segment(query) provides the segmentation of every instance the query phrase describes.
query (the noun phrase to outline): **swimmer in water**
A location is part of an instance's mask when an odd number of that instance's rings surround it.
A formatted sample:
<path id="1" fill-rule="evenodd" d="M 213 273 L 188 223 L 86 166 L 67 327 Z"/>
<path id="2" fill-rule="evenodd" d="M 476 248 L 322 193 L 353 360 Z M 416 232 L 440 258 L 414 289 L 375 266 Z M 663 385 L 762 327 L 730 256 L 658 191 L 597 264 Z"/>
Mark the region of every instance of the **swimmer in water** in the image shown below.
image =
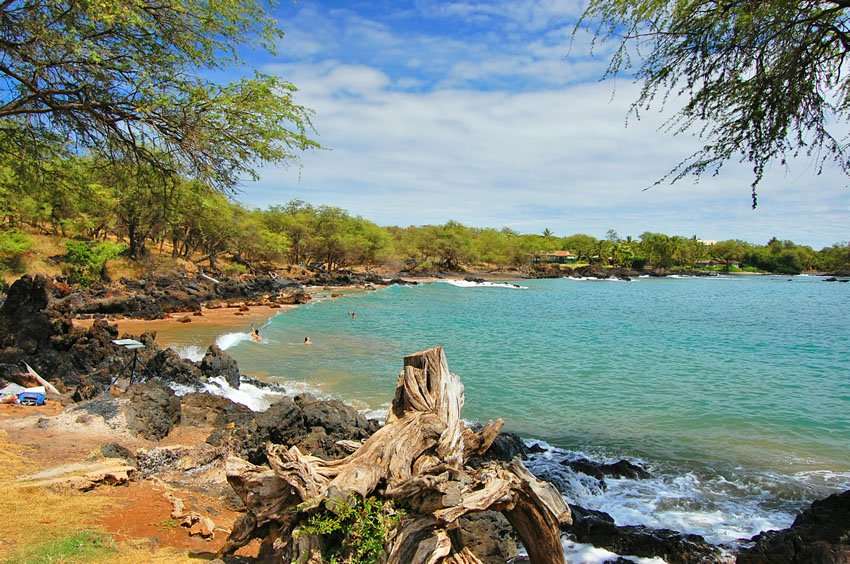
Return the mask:
<path id="1" fill-rule="evenodd" d="M 308 335 L 306 338 L 305 336 L 304 344 L 306 345 L 310 345 L 311 343 L 310 337 Z"/>
<path id="2" fill-rule="evenodd" d="M 356 317 L 356 313 L 352 311 L 349 311 L 349 313 L 350 317 L 354 318 Z"/>
<path id="3" fill-rule="evenodd" d="M 255 342 L 260 342 L 261 339 L 259 331 L 257 328 L 252 328 L 251 339 Z"/>

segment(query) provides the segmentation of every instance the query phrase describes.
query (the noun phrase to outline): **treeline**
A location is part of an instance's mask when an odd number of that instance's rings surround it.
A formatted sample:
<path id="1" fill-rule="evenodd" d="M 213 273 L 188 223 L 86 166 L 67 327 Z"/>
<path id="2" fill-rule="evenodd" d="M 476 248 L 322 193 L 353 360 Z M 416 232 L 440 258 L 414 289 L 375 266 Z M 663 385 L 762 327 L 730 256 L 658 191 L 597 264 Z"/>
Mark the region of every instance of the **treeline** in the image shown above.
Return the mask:
<path id="1" fill-rule="evenodd" d="M 610 231 L 602 240 L 582 233 L 560 238 L 547 229 L 541 234 L 521 234 L 508 228 L 473 228 L 451 220 L 442 225 L 383 227 L 334 206 L 316 206 L 297 200 L 262 210 L 246 208 L 199 182 L 175 176 L 141 164 L 118 163 L 98 158 L 65 158 L 30 168 L 25 161 L 0 160 L 0 256 L 7 269 L 23 269 L 22 258 L 31 246 L 26 233 L 37 231 L 70 239 L 69 257 L 78 261 L 79 278 L 96 276 L 97 265 L 120 251 L 131 258 L 142 258 L 152 253 L 208 264 L 210 268 L 237 272 L 287 263 L 325 269 L 387 267 L 405 271 L 462 270 L 468 266 L 527 269 L 549 252 L 568 250 L 575 254 L 576 262 L 633 268 L 691 268 L 712 259 L 720 269 L 747 269 L 781 273 L 811 271 L 847 272 L 850 268 L 850 245 L 845 243 L 819 250 L 775 239 L 762 246 L 732 239 L 708 246 L 697 239 L 647 232 L 634 239 Z"/>

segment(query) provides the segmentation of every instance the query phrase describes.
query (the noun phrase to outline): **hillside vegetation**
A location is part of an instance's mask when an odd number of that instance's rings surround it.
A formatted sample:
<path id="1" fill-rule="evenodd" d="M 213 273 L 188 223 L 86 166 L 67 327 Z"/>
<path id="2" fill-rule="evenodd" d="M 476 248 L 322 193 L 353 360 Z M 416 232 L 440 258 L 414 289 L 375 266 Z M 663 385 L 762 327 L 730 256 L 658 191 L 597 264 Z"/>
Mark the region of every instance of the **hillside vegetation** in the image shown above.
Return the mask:
<path id="1" fill-rule="evenodd" d="M 648 232 L 623 238 L 612 230 L 602 240 L 584 233 L 558 237 L 548 229 L 542 234 L 521 234 L 509 228 L 475 228 L 453 221 L 440 225 L 384 227 L 334 206 L 315 206 L 299 200 L 262 209 L 250 209 L 200 182 L 179 176 L 163 175 L 150 167 L 76 157 L 57 159 L 54 164 L 31 170 L 21 161 L 0 161 L 0 266 L 6 279 L 27 272 L 69 276 L 72 282 L 86 283 L 165 270 L 193 270 L 201 266 L 211 272 L 229 274 L 276 270 L 293 264 L 313 270 L 359 269 L 417 273 L 440 271 L 528 271 L 549 252 L 568 249 L 574 256 L 572 266 L 591 263 L 644 270 L 707 267 L 722 270 L 747 270 L 790 274 L 808 271 L 843 273 L 850 271 L 850 245 L 844 243 L 818 250 L 774 238 L 762 246 L 734 239 L 707 245 L 695 238 Z"/>

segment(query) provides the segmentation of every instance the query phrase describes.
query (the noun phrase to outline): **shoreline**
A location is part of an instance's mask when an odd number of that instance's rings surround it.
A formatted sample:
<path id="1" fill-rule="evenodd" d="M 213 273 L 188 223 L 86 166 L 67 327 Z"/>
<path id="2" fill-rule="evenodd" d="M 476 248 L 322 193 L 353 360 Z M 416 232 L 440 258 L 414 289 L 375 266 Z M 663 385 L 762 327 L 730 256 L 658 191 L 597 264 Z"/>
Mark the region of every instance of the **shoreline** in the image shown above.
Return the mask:
<path id="1" fill-rule="evenodd" d="M 300 304 L 259 305 L 249 302 L 239 303 L 229 301 L 202 307 L 199 313 L 190 310 L 167 313 L 163 319 L 144 319 L 128 317 L 115 318 L 107 316 L 101 318 L 118 327 L 119 335 L 129 334 L 138 337 L 145 333 L 157 333 L 157 344 L 164 347 L 175 344 L 169 340 L 168 332 L 178 327 L 186 326 L 200 328 L 243 328 L 248 332 L 253 326 L 260 327 L 277 315 L 297 308 Z M 489 282 L 516 282 L 528 279 L 521 276 L 502 273 L 463 273 L 426 276 L 399 276 L 398 279 L 411 284 L 429 284 L 447 281 L 461 281 L 472 278 L 483 279 Z M 343 286 L 309 285 L 303 287 L 313 300 L 320 299 L 334 299 L 348 293 L 367 291 L 363 286 Z M 97 318 L 84 318 L 72 317 L 72 326 L 89 329 Z"/>
<path id="2" fill-rule="evenodd" d="M 260 326 L 279 313 L 295 309 L 298 305 L 283 305 L 276 307 L 264 305 L 238 306 L 202 307 L 200 316 L 195 312 L 179 312 L 168 314 L 165 318 L 152 320 L 128 318 L 116 319 L 106 319 L 109 323 L 117 326 L 119 335 L 130 334 L 138 337 L 145 333 L 157 333 L 156 341 L 161 346 L 167 346 L 174 343 L 168 341 L 167 332 L 172 329 L 185 326 L 205 328 L 245 328 L 246 332 L 253 326 Z M 72 322 L 74 326 L 86 329 L 92 326 L 96 319 L 80 319 L 74 318 Z M 165 333 L 164 339 L 159 338 L 161 333 Z"/>
<path id="3" fill-rule="evenodd" d="M 275 307 L 263 306 L 246 306 L 246 310 L 240 311 L 240 306 L 204 308 L 202 316 L 193 316 L 189 313 L 192 322 L 184 324 L 179 322 L 185 314 L 171 314 L 168 318 L 150 321 L 129 319 L 109 319 L 110 324 L 120 324 L 120 331 L 136 328 L 142 328 L 149 332 L 158 326 L 161 328 L 180 327 L 181 331 L 191 331 L 201 326 L 210 327 L 246 327 L 250 325 L 251 320 L 266 319 L 277 314 L 277 312 L 293 309 L 298 306 Z M 564 463 L 573 456 L 574 452 L 561 449 L 565 452 L 555 452 L 550 446 L 549 455 L 556 454 L 565 460 L 556 462 L 550 467 L 560 470 L 564 467 Z M 310 289 L 310 293 L 314 296 L 328 296 L 333 292 L 345 293 L 343 289 L 337 287 L 333 288 L 321 288 L 317 286 Z M 184 442 L 193 443 L 201 439 L 193 435 Z M 157 514 L 167 515 L 168 506 L 164 505 L 164 509 L 159 509 Z M 139 497 L 151 497 L 150 491 L 139 492 Z M 42 427 L 32 424 L 33 433 L 39 432 Z M 165 440 L 169 442 L 177 440 L 179 435 L 173 435 Z M 122 521 L 117 524 L 116 528 L 126 526 L 126 522 Z M 48 433 L 55 433 L 55 427 L 44 427 L 49 429 Z M 559 474 L 553 473 L 550 477 L 556 481 Z M 446 281 L 448 278 L 437 278 L 433 281 Z M 346 405 L 352 405 L 353 401 L 347 400 Z M 151 532 L 145 531 L 143 536 L 148 536 Z M 139 499 L 134 499 L 133 504 L 137 503 Z M 537 469 L 545 471 L 546 467 Z M 200 323 L 194 326 L 190 323 Z M 88 319 L 84 321 L 91 323 Z"/>

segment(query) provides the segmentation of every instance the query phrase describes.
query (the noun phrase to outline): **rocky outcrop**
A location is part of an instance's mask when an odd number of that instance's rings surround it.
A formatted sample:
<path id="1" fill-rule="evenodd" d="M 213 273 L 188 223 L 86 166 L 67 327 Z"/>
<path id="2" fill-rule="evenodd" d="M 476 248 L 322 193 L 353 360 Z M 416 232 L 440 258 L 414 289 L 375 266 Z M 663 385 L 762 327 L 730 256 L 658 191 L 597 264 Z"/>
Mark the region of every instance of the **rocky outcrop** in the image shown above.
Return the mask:
<path id="1" fill-rule="evenodd" d="M 385 280 L 377 276 L 341 271 L 332 274 L 320 273 L 300 281 L 270 276 L 221 277 L 215 281 L 203 276 L 191 277 L 187 275 L 158 276 L 139 280 L 121 279 L 120 284 L 92 289 L 76 289 L 56 300 L 52 307 L 58 312 L 82 317 L 99 316 L 130 317 L 144 319 L 162 318 L 171 313 L 201 310 L 202 305 L 209 303 L 238 301 L 250 305 L 266 305 L 274 307 L 285 304 L 303 304 L 312 299 L 303 286 L 365 286 L 407 283 L 399 279 Z"/>
<path id="2" fill-rule="evenodd" d="M 579 458 L 574 460 L 565 460 L 561 464 L 570 468 L 575 472 L 580 472 L 598 480 L 601 488 L 606 489 L 605 477 L 613 478 L 646 479 L 652 475 L 641 466 L 624 459 L 622 459 L 614 463 L 603 463 L 594 461 L 584 458 Z"/>
<path id="3" fill-rule="evenodd" d="M 175 350 L 169 348 L 158 350 L 146 363 L 146 371 L 148 376 L 158 377 L 164 381 L 192 387 L 196 387 L 206 380 L 202 371 L 193 363 L 181 358 Z"/>
<path id="4" fill-rule="evenodd" d="M 112 343 L 119 337 L 117 329 L 102 319 L 96 319 L 89 329 L 75 328 L 63 308 L 77 296 L 67 287 L 40 276 L 33 278 L 24 276 L 12 285 L 0 310 L 0 364 L 6 373 L 21 372 L 25 361 L 47 379 L 72 392 L 75 402 L 90 399 L 102 391 L 118 376 L 140 380 L 154 378 L 198 389 L 211 377 L 223 376 L 230 386 L 237 388 L 241 379 L 236 362 L 225 352 L 213 345 L 199 365 L 180 357 L 172 349 L 159 349 L 153 334 L 138 337 L 146 348 L 132 351 Z M 108 296 L 99 303 L 114 303 L 114 297 Z"/>
<path id="5" fill-rule="evenodd" d="M 350 453 L 336 441 L 349 440 L 365 440 L 381 426 L 377 421 L 367 419 L 354 408 L 336 400 L 320 400 L 309 394 L 301 394 L 294 397 L 287 396 L 273 404 L 265 411 L 257 414 L 250 420 L 235 412 L 222 418 L 208 439 L 209 444 L 227 447 L 229 451 L 256 464 L 266 463 L 265 442 L 290 446 L 296 445 L 313 454 L 328 459 L 340 458 Z M 238 421 L 238 425 L 226 424 Z"/>
<path id="6" fill-rule="evenodd" d="M 238 366 L 235 360 L 214 343 L 209 348 L 198 367 L 205 378 L 223 377 L 232 388 L 239 388 L 241 376 Z"/>
<path id="7" fill-rule="evenodd" d="M 159 440 L 167 436 L 173 427 L 181 421 L 181 401 L 168 386 L 156 379 L 143 384 L 132 384 L 126 394 L 128 402 L 125 408 L 128 428 L 132 431 L 149 440 Z"/>
<path id="8" fill-rule="evenodd" d="M 485 564 L 502 564 L 515 558 L 517 554 L 517 539 L 513 529 L 508 521 L 501 513 L 494 511 L 484 511 L 465 515 L 459 519 L 461 541 L 466 546 Z"/>
<path id="9" fill-rule="evenodd" d="M 667 529 L 658 529 L 642 526 L 617 526 L 611 516 L 604 512 L 585 509 L 575 505 L 570 505 L 573 515 L 573 525 L 565 529 L 579 542 L 607 549 L 618 554 L 649 558 L 658 557 L 671 564 L 687 564 L 723 562 L 720 550 L 706 542 L 704 538 L 698 535 L 690 535 Z"/>
<path id="10" fill-rule="evenodd" d="M 247 424 L 253 420 L 256 414 L 247 407 L 224 397 L 204 392 L 200 393 L 188 393 L 181 397 L 181 422 L 186 425 L 195 426 L 211 426 L 215 428 L 231 426 L 240 427 Z"/>
<path id="11" fill-rule="evenodd" d="M 495 438 L 490 446 L 483 454 L 470 456 L 467 462 L 470 466 L 477 467 L 489 461 L 511 462 L 516 456 L 525 461 L 528 457 L 528 449 L 523 441 L 518 435 L 508 432 L 500 432 Z M 474 425 L 469 428 L 477 432 L 481 430 L 482 425 Z"/>
<path id="12" fill-rule="evenodd" d="M 737 562 L 743 564 L 845 564 L 850 563 L 850 490 L 840 494 L 834 494 L 824 499 L 816 501 L 798 516 L 789 528 L 778 531 L 766 531 L 752 538 L 753 546 L 741 549 L 737 555 Z"/>

